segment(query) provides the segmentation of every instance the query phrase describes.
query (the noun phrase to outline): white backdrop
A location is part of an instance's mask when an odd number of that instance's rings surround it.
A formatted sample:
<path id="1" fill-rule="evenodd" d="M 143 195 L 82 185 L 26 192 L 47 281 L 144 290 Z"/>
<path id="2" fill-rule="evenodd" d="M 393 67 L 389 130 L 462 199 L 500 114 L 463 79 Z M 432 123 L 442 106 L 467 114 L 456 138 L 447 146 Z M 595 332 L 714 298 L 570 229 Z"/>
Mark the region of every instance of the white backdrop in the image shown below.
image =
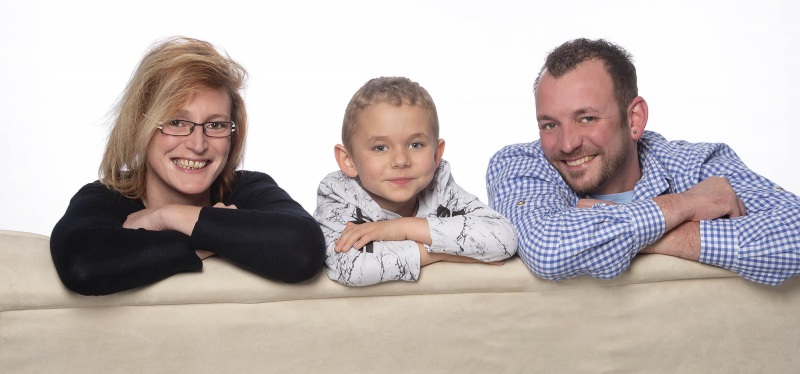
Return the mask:
<path id="1" fill-rule="evenodd" d="M 316 185 L 326 173 L 336 169 L 332 147 L 338 142 L 343 111 L 351 95 L 369 78 L 401 74 L 421 83 L 432 95 L 439 110 L 442 137 L 448 142 L 444 157 L 452 163 L 456 182 L 486 202 L 484 175 L 489 157 L 503 145 L 537 139 L 532 84 L 547 52 L 564 41 L 578 37 L 605 38 L 621 45 L 633 54 L 639 75 L 640 93 L 650 105 L 649 129 L 663 133 L 668 139 L 727 142 L 751 168 L 795 193 L 800 193 L 800 174 L 792 153 L 800 134 L 794 105 L 800 101 L 800 42 L 796 24 L 800 8 L 794 1 L 723 2 L 673 1 L 653 5 L 640 1 L 392 1 L 345 0 L 335 1 L 117 1 L 0 0 L 0 71 L 2 123 L 0 174 L 4 190 L 0 197 L 0 229 L 20 230 L 48 235 L 75 192 L 83 185 L 96 179 L 108 127 L 108 113 L 146 49 L 157 39 L 176 34 L 208 40 L 226 51 L 248 69 L 251 78 L 245 95 L 252 124 L 244 168 L 267 172 L 309 211 L 314 211 Z"/>

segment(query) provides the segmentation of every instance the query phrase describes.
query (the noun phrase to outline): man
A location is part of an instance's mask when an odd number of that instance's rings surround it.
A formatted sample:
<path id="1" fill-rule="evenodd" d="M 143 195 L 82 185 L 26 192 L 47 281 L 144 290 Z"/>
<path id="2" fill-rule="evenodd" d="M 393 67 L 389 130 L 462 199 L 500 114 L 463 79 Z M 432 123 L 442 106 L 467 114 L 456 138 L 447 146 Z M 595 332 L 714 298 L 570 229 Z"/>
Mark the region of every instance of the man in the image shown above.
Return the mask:
<path id="1" fill-rule="evenodd" d="M 657 133 L 645 131 L 648 115 L 648 104 L 638 94 L 636 73 L 629 54 L 619 46 L 600 40 L 577 39 L 561 45 L 549 55 L 534 84 L 534 89 L 540 140 L 505 147 L 492 157 L 487 174 L 487 187 L 491 207 L 510 218 L 519 231 L 519 255 L 537 276 L 554 280 L 586 274 L 598 278 L 613 278 L 629 267 L 631 258 L 640 253 L 657 253 L 675 256 L 729 269 L 752 281 L 776 285 L 800 272 L 800 199 L 747 168 L 731 149 L 725 144 L 669 142 Z"/>

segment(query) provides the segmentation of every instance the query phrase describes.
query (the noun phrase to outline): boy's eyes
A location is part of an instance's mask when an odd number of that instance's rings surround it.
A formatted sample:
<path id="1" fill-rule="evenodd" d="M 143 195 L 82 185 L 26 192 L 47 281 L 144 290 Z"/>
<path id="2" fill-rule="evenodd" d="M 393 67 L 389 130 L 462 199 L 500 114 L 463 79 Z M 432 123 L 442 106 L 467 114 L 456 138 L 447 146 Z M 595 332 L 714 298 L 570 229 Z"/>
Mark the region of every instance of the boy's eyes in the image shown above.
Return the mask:
<path id="1" fill-rule="evenodd" d="M 385 145 L 377 145 L 370 148 L 374 151 L 381 152 L 388 151 L 389 147 Z M 418 142 L 411 142 L 408 147 L 412 149 L 420 149 L 424 147 L 424 143 Z"/>

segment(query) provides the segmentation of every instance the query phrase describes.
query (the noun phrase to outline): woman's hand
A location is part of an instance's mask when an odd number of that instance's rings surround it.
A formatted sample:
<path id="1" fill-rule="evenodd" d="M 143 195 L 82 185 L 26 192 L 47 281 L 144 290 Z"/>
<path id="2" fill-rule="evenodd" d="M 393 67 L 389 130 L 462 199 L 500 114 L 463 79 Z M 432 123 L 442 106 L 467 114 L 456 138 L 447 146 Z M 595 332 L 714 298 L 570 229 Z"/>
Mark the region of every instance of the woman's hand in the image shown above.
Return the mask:
<path id="1" fill-rule="evenodd" d="M 212 206 L 215 208 L 219 208 L 234 209 L 238 209 L 235 204 L 227 205 L 223 204 L 225 203 L 219 202 Z"/>
<path id="2" fill-rule="evenodd" d="M 152 208 L 147 208 L 133 213 L 129 215 L 123 225 L 124 228 L 135 229 L 144 229 L 154 231 L 162 231 L 167 229 L 167 225 L 165 224 L 164 211 L 170 206 L 162 206 L 164 207 Z"/>
<path id="3" fill-rule="evenodd" d="M 127 218 L 123 225 L 124 228 L 135 229 L 144 229 L 154 231 L 174 230 L 182 233 L 186 235 L 190 235 L 198 219 L 201 208 L 196 206 L 177 204 L 172 204 L 154 208 L 147 208 L 131 214 Z M 226 205 L 220 202 L 214 205 L 213 208 L 238 209 L 234 204 Z"/>
<path id="4" fill-rule="evenodd" d="M 210 251 L 202 250 L 196 250 L 196 255 L 202 260 L 215 255 L 215 253 Z"/>
<path id="5" fill-rule="evenodd" d="M 176 204 L 173 204 L 155 208 L 147 208 L 131 214 L 127 218 L 123 225 L 124 228 L 135 229 L 143 229 L 155 231 L 173 230 L 181 232 L 186 235 L 190 235 L 199 217 L 200 207 Z M 197 257 L 203 260 L 216 254 L 206 250 L 196 250 Z M 234 204 L 226 205 L 220 202 L 214 205 L 213 208 L 232 209 L 238 209 Z"/>

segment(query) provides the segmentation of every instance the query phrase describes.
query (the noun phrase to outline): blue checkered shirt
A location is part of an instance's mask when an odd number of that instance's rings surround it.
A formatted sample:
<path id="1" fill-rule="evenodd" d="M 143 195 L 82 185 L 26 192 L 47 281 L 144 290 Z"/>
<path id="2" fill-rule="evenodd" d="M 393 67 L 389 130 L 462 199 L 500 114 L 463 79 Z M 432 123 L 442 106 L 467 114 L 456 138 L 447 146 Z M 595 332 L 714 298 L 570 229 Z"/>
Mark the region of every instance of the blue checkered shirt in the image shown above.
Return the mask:
<path id="1" fill-rule="evenodd" d="M 491 157 L 487 174 L 487 190 L 491 207 L 509 218 L 519 230 L 519 256 L 538 277 L 555 280 L 582 275 L 606 279 L 615 277 L 628 268 L 631 260 L 641 249 L 659 239 L 665 232 L 665 220 L 660 208 L 651 198 L 664 194 L 684 192 L 710 176 L 725 176 L 746 207 L 747 215 L 738 218 L 700 221 L 700 262 L 729 269 L 752 281 L 776 285 L 800 272 L 800 198 L 747 168 L 734 152 L 726 144 L 669 142 L 657 133 L 646 131 L 640 139 L 638 149 L 643 177 L 635 184 L 633 201 L 622 205 L 597 204 L 591 209 L 576 208 L 579 199 L 587 197 L 576 195 L 544 157 L 539 141 L 507 146 Z"/>

